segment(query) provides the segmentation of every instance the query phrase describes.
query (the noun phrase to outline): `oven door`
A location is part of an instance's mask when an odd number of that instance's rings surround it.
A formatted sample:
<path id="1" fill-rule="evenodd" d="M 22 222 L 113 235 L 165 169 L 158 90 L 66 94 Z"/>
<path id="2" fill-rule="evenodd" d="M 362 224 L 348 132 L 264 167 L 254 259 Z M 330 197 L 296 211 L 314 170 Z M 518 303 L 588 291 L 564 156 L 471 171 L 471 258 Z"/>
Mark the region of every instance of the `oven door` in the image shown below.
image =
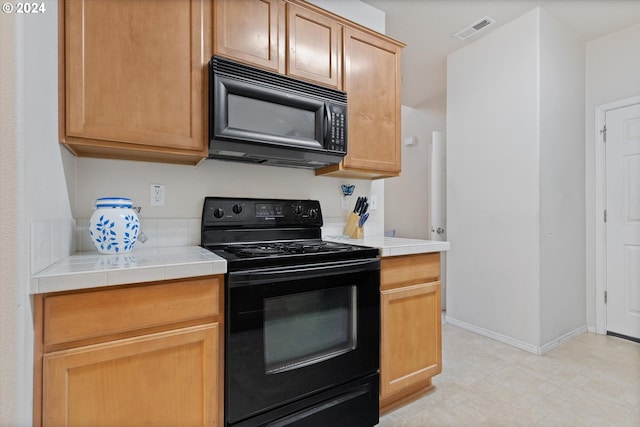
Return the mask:
<path id="1" fill-rule="evenodd" d="M 228 273 L 227 278 L 226 307 L 225 382 L 225 410 L 227 426 L 373 373 L 379 370 L 380 310 L 379 283 L 379 260 L 366 259 Z"/>

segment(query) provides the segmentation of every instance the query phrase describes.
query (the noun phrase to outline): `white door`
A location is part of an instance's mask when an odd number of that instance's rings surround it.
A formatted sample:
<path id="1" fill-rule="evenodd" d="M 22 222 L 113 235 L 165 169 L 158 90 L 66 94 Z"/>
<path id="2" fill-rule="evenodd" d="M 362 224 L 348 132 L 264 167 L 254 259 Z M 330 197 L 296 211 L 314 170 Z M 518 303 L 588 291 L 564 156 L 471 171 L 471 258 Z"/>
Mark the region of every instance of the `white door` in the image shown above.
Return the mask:
<path id="1" fill-rule="evenodd" d="M 446 139 L 444 133 L 439 131 L 432 131 L 431 167 L 431 240 L 442 241 L 446 241 Z M 444 310 L 446 306 L 446 252 L 441 252 L 441 306 Z"/>
<path id="2" fill-rule="evenodd" d="M 605 145 L 606 169 L 606 285 L 607 290 L 606 323 L 607 332 L 640 339 L 640 103 L 626 107 L 612 110 L 606 112 L 606 141 Z"/>

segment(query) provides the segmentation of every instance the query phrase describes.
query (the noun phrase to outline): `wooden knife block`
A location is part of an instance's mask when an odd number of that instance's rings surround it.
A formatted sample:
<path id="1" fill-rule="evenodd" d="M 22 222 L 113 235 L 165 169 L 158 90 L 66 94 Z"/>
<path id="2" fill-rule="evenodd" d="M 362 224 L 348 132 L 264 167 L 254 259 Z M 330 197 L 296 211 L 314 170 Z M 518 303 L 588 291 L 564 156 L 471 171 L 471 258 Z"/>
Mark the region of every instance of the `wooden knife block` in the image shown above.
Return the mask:
<path id="1" fill-rule="evenodd" d="M 355 238 L 359 239 L 364 238 L 364 231 L 363 227 L 358 227 L 358 221 L 359 223 L 360 216 L 352 212 L 349 215 L 347 222 L 344 229 L 343 234 L 350 236 L 350 238 Z"/>

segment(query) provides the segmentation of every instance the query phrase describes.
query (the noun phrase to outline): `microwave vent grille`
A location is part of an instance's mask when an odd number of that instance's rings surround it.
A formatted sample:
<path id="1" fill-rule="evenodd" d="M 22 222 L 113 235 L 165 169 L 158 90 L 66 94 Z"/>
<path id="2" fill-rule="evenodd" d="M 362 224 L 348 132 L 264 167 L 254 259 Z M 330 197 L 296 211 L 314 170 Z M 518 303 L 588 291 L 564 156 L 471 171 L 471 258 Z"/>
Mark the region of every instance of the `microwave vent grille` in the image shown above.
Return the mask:
<path id="1" fill-rule="evenodd" d="M 267 86 L 275 85 L 279 88 L 286 88 L 291 91 L 300 93 L 306 96 L 314 96 L 323 99 L 329 99 L 333 101 L 346 104 L 347 102 L 347 96 L 346 92 L 341 91 L 321 86 L 257 68 L 231 61 L 218 56 L 213 56 L 210 63 L 211 71 L 233 78 L 240 79 L 244 79 Z"/>

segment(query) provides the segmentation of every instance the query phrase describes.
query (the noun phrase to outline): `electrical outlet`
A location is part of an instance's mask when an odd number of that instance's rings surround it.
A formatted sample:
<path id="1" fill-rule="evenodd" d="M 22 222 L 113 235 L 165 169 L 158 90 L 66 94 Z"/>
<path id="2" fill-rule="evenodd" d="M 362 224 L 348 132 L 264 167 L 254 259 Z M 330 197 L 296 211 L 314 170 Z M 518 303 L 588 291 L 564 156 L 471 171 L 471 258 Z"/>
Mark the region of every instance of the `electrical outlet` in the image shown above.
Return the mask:
<path id="1" fill-rule="evenodd" d="M 165 206 L 165 184 L 150 184 L 150 206 Z"/>
<path id="2" fill-rule="evenodd" d="M 342 210 L 347 210 L 349 207 L 349 201 L 347 197 L 343 196 L 341 206 Z"/>

